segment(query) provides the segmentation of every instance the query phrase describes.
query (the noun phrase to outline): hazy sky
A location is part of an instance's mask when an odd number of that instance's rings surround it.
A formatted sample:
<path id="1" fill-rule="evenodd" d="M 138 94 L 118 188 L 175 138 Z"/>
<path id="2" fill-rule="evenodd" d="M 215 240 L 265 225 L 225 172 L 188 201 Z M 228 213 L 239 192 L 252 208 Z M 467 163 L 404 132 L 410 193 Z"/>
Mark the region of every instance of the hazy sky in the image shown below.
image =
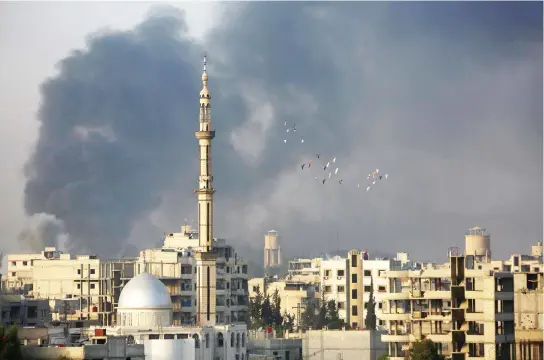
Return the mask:
<path id="1" fill-rule="evenodd" d="M 126 245 L 154 246 L 163 232 L 177 231 L 184 218 L 195 219 L 196 205 L 192 191 L 196 184 L 198 97 L 201 53 L 208 51 L 214 126 L 218 133 L 213 147 L 216 195 L 215 235 L 260 251 L 265 231 L 274 228 L 283 235 L 283 251 L 288 254 L 351 248 L 387 251 L 409 251 L 414 258 L 443 260 L 449 246 L 462 246 L 465 229 L 478 224 L 491 232 L 493 253 L 502 258 L 513 252 L 528 252 L 530 244 L 542 239 L 542 3 L 321 3 L 180 3 L 186 18 L 172 7 L 146 3 L 0 3 L 0 67 L 1 185 L 4 213 L 0 221 L 4 253 L 49 243 L 55 232 L 68 232 L 73 248 L 112 256 L 127 251 Z M 299 167 L 318 152 L 329 158 L 336 156 L 342 183 L 321 184 Z M 369 193 L 364 191 L 367 172 L 377 167 L 391 176 Z M 297 133 L 305 137 L 305 144 L 284 143 L 284 121 L 297 124 Z M 27 214 L 44 213 L 26 224 Z M 16 240 L 25 227 L 26 243 Z"/>

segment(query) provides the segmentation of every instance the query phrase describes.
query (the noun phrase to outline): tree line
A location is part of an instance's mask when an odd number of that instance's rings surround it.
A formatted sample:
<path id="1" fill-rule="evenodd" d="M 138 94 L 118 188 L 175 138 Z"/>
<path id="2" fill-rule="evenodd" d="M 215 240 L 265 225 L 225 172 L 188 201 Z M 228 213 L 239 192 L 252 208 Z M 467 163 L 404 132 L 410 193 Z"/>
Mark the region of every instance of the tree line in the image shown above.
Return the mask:
<path id="1" fill-rule="evenodd" d="M 281 313 L 281 298 L 277 288 L 272 295 L 263 295 L 258 286 L 255 291 L 255 296 L 249 302 L 248 310 L 249 314 L 248 319 L 248 329 L 256 329 L 270 327 L 276 330 L 276 332 L 291 331 L 295 330 L 294 316 L 286 312 Z M 338 303 L 334 300 L 326 300 L 323 293 L 321 299 L 308 299 L 305 306 L 300 308 L 304 310 L 300 315 L 301 319 L 298 325 L 299 329 L 303 330 L 337 329 L 350 329 L 349 324 L 345 324 L 344 320 L 340 318 L 339 314 Z M 371 289 L 370 299 L 367 305 L 367 313 L 365 321 L 365 327 L 369 329 L 376 329 L 375 303 L 373 294 Z"/>
<path id="2" fill-rule="evenodd" d="M 268 293 L 265 297 L 261 292 L 259 287 L 257 287 L 254 298 L 250 299 L 248 309 L 249 314 L 248 319 L 248 329 L 256 329 L 270 327 L 276 330 L 276 332 L 293 331 L 294 325 L 294 316 L 284 312 L 284 314 L 281 313 L 281 297 L 277 288 L 271 297 Z"/>

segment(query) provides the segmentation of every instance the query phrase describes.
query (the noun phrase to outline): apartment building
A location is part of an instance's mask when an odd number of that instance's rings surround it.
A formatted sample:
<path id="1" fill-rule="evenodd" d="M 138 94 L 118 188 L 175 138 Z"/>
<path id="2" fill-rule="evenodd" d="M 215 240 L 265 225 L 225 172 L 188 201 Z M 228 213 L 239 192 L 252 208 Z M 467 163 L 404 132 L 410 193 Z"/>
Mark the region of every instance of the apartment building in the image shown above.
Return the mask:
<path id="1" fill-rule="evenodd" d="M 169 290 L 174 308 L 174 325 L 191 324 L 195 322 L 195 263 L 193 249 L 198 246 L 198 234 L 188 226 L 183 226 L 181 233 L 172 233 L 166 236 L 162 248 L 143 250 L 138 258 L 111 260 L 101 260 L 95 255 L 78 255 L 66 254 L 53 248 L 47 248 L 40 254 L 20 254 L 8 256 L 8 275 L 5 282 L 7 290 L 45 299 L 71 300 L 61 305 L 53 307 L 64 313 L 54 317 L 72 320 L 94 320 L 101 325 L 113 325 L 115 311 L 121 291 L 128 281 L 142 272 L 148 272 L 158 277 Z M 246 322 L 248 301 L 247 272 L 247 264 L 224 239 L 214 239 L 214 247 L 218 253 L 216 290 L 217 302 L 216 316 L 218 324 L 242 322 Z M 65 309 L 68 302 L 70 309 Z"/>
<path id="2" fill-rule="evenodd" d="M 298 282 L 289 280 L 279 280 L 276 278 L 254 278 L 249 280 L 249 298 L 252 299 L 256 296 L 257 290 L 264 296 L 272 296 L 277 290 L 281 300 L 281 308 L 280 310 L 282 314 L 287 313 L 294 317 L 294 323 L 297 327 L 307 306 L 308 302 L 318 298 L 318 286 L 311 283 Z"/>
<path id="3" fill-rule="evenodd" d="M 338 256 L 333 257 L 321 261 L 320 275 L 321 281 L 321 290 L 325 301 L 336 300 L 339 316 L 340 318 L 347 322 L 349 319 L 349 301 L 348 303 L 350 286 L 349 281 L 349 274 L 348 259 Z"/>
<path id="4" fill-rule="evenodd" d="M 512 273 L 486 270 L 475 267 L 474 255 L 463 255 L 456 249 L 452 249 L 449 254 L 449 263 L 442 266 L 429 266 L 420 270 L 394 270 L 385 272 L 384 276 L 388 281 L 388 292 L 384 296 L 381 317 L 387 324 L 388 334 L 382 336 L 382 340 L 388 343 L 389 358 L 401 360 L 411 343 L 423 339 L 429 339 L 436 343 L 439 353 L 453 359 L 470 358 L 494 359 L 503 357 L 508 358 L 514 350 L 514 279 Z"/>
<path id="5" fill-rule="evenodd" d="M 543 360 L 544 326 L 544 304 L 543 281 L 543 276 L 542 272 L 529 272 L 527 273 L 514 273 L 514 310 L 515 332 L 515 358 L 519 360 Z"/>
<path id="6" fill-rule="evenodd" d="M 26 298 L 20 295 L 6 294 L 2 294 L 0 297 L 0 325 L 6 326 L 13 325 L 17 325 L 23 327 L 44 327 L 51 319 L 51 315 L 48 300 L 44 299 L 32 299 Z"/>
<path id="7" fill-rule="evenodd" d="M 321 266 L 322 258 L 304 259 L 299 258 L 289 261 L 288 273 L 287 278 L 290 280 L 308 283 L 320 283 L 321 280 L 320 275 L 321 274 L 320 270 Z"/>

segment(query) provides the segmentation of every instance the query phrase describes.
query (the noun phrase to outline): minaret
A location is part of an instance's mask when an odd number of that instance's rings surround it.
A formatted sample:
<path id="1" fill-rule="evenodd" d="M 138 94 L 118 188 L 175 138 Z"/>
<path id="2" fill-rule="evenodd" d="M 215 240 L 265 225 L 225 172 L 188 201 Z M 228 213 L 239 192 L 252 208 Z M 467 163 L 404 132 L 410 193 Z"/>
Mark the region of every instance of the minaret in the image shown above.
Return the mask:
<path id="1" fill-rule="evenodd" d="M 200 93 L 200 111 L 199 130 L 195 134 L 199 144 L 199 153 L 200 165 L 198 187 L 195 191 L 197 195 L 198 209 L 198 221 L 199 249 L 195 254 L 197 273 L 197 282 L 196 286 L 197 306 L 196 323 L 202 326 L 213 326 L 216 322 L 216 254 L 213 248 L 213 195 L 215 191 L 212 184 L 213 180 L 212 171 L 212 140 L 215 136 L 215 131 L 212 130 L 211 121 L 211 97 L 207 86 L 208 78 L 206 67 L 206 55 L 204 55 L 202 79 L 202 89 Z"/>

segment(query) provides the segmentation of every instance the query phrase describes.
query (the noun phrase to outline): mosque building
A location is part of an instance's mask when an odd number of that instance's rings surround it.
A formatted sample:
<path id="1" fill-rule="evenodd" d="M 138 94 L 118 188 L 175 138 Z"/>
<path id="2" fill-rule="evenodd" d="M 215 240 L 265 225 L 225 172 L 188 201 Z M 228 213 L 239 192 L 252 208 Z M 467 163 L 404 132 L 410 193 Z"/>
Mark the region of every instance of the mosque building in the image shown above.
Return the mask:
<path id="1" fill-rule="evenodd" d="M 200 93 L 200 126 L 196 134 L 200 149 L 200 159 L 199 186 L 196 190 L 198 206 L 198 239 L 186 239 L 185 234 L 171 234 L 165 238 L 165 246 L 173 249 L 187 246 L 186 242 L 190 240 L 196 267 L 196 325 L 174 325 L 172 296 L 163 282 L 156 276 L 146 271 L 146 267 L 123 287 L 118 301 L 115 325 L 105 329 L 107 335 L 116 336 L 127 336 L 131 343 L 144 344 L 145 359 L 247 360 L 247 325 L 243 323 L 225 323 L 217 324 L 216 303 L 217 253 L 213 238 L 213 195 L 215 191 L 212 184 L 211 144 L 216 132 L 212 131 L 211 116 L 211 97 L 207 86 L 208 78 L 206 67 L 206 57 L 204 57 L 204 67 L 202 77 L 202 89 Z M 94 332 L 97 328 L 89 328 L 89 332 Z"/>

